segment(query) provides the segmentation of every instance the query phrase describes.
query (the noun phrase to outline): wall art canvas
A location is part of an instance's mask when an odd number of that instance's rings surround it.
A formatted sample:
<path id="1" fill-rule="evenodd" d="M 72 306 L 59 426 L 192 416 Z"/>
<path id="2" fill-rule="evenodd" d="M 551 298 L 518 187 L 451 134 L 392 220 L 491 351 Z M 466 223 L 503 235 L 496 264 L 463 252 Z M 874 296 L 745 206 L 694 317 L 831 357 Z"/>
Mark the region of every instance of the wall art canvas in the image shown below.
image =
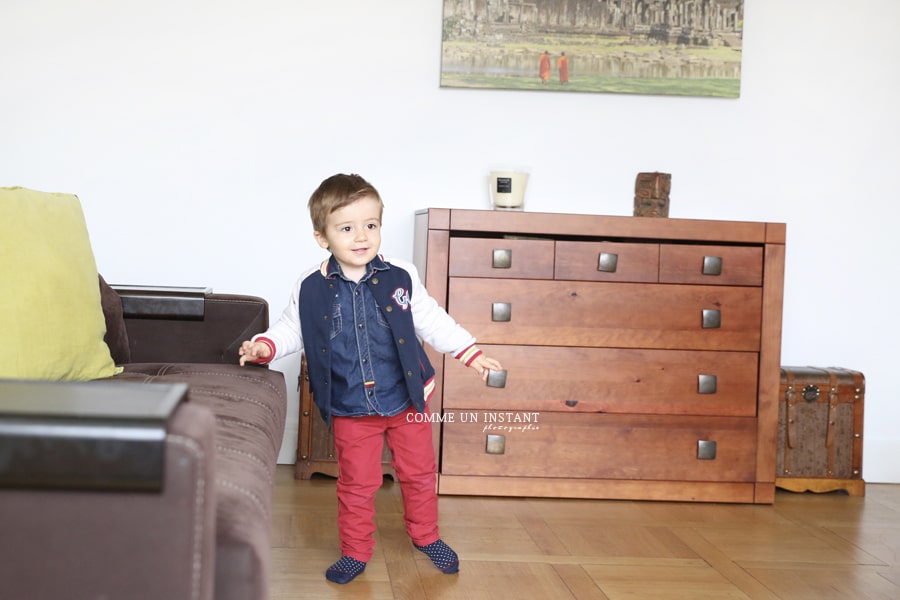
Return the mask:
<path id="1" fill-rule="evenodd" d="M 441 87 L 674 95 L 738 98 L 740 91 L 744 0 L 534 0 L 521 2 L 509 0 L 443 0 Z"/>

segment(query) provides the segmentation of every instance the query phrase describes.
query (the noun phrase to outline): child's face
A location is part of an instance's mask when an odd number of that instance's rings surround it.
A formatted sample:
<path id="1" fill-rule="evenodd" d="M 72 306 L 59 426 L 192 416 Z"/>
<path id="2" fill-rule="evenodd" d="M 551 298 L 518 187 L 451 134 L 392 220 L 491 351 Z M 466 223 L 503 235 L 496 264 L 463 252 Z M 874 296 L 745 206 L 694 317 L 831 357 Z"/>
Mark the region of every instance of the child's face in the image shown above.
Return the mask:
<path id="1" fill-rule="evenodd" d="M 381 239 L 381 204 L 373 196 L 363 196 L 352 203 L 329 214 L 326 220 L 325 231 L 313 233 L 320 246 L 330 251 L 337 260 L 346 276 L 357 281 L 365 274 L 366 266 L 379 252 Z"/>

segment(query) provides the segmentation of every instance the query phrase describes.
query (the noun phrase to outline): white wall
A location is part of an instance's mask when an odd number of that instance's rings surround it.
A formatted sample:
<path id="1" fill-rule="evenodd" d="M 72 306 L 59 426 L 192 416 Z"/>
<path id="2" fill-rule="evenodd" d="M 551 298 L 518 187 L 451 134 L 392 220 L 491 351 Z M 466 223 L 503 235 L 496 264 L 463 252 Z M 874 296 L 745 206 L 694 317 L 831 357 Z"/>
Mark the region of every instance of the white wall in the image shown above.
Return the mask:
<path id="1" fill-rule="evenodd" d="M 789 223 L 782 363 L 858 368 L 867 375 L 864 477 L 871 482 L 900 482 L 900 396 L 894 345 L 900 334 L 896 305 L 897 212 L 900 123 L 895 103 L 900 89 L 900 42 L 895 34 L 900 8 L 896 1 L 748 0 L 746 11 L 741 98 L 732 100 L 625 95 L 440 89 L 441 1 L 175 0 L 136 1 L 122 0 L 1 0 L 0 11 L 0 184 L 78 193 L 84 206 L 99 267 L 110 282 L 212 286 L 215 290 L 264 296 L 277 317 L 299 270 L 324 257 L 313 241 L 304 203 L 321 179 L 338 171 L 361 173 L 378 187 L 386 202 L 384 252 L 411 258 L 413 211 L 425 207 L 487 207 L 485 172 L 498 162 L 528 165 L 532 170 L 526 208 L 536 211 L 631 215 L 635 173 L 656 170 L 673 173 L 671 217 L 780 221 Z M 296 396 L 282 459 L 291 462 L 296 436 Z M 298 360 L 280 362 L 293 390 Z"/>

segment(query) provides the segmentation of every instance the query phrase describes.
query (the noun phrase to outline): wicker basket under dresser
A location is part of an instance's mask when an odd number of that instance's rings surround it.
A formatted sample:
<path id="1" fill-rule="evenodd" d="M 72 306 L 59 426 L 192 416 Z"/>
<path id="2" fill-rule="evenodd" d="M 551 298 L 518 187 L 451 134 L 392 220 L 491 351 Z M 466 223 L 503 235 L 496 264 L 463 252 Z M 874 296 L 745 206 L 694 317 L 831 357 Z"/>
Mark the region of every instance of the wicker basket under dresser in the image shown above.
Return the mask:
<path id="1" fill-rule="evenodd" d="M 431 295 L 477 338 L 480 347 L 504 366 L 485 383 L 457 362 L 428 349 L 439 375 L 431 404 L 440 459 L 438 492 L 445 494 L 773 503 L 775 492 L 782 305 L 786 226 L 780 223 L 740 222 L 431 208 L 416 213 L 415 262 Z"/>

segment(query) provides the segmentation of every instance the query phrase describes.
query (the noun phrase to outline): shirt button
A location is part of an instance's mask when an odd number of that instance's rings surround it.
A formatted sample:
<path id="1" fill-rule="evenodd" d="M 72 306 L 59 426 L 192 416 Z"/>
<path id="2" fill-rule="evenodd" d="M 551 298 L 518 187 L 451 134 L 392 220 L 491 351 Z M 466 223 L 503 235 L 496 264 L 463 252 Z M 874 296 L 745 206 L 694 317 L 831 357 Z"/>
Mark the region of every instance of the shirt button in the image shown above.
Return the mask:
<path id="1" fill-rule="evenodd" d="M 392 312 L 393 308 L 392 306 L 388 306 L 385 308 L 386 312 Z"/>
<path id="2" fill-rule="evenodd" d="M 404 338 L 400 338 L 399 340 L 398 338 L 398 343 L 402 345 L 405 344 L 405 340 Z"/>

